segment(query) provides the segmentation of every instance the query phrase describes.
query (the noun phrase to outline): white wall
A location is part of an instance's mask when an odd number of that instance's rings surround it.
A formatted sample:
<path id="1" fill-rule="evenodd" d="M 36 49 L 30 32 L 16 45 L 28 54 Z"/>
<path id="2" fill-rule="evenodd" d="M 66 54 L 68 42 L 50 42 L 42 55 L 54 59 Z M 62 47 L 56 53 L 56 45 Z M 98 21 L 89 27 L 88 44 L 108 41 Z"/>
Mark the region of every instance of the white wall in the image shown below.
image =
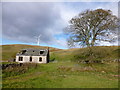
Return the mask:
<path id="1" fill-rule="evenodd" d="M 32 62 L 38 63 L 43 63 L 47 63 L 47 60 L 46 56 L 37 56 L 32 56 Z M 42 59 L 42 61 L 40 62 L 39 59 L 41 57 Z"/>
<path id="2" fill-rule="evenodd" d="M 30 63 L 43 63 L 47 63 L 47 57 L 45 56 L 36 56 L 32 56 L 32 62 L 30 62 L 30 57 L 31 56 L 16 56 L 16 62 L 23 63 L 29 62 Z M 23 57 L 23 61 L 19 61 L 19 57 Z M 41 57 L 42 59 L 42 61 L 40 62 L 39 59 Z"/>

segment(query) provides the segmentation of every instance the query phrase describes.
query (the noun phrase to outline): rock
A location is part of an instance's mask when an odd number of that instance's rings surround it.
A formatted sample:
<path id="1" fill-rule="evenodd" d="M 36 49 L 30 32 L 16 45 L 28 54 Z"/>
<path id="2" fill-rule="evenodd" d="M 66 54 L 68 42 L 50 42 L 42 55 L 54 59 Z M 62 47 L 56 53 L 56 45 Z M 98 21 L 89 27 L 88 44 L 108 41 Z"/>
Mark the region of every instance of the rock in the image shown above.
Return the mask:
<path id="1" fill-rule="evenodd" d="M 105 71 L 102 71 L 102 73 L 105 73 Z"/>

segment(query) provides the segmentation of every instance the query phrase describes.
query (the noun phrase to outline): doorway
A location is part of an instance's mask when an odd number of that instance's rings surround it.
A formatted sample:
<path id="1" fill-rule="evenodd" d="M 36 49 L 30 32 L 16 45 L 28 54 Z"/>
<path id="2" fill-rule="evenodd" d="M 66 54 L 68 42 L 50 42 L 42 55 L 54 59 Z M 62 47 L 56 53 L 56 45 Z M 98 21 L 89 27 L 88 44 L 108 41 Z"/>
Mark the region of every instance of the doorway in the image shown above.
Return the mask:
<path id="1" fill-rule="evenodd" d="M 30 62 L 32 62 L 32 57 L 30 57 Z"/>

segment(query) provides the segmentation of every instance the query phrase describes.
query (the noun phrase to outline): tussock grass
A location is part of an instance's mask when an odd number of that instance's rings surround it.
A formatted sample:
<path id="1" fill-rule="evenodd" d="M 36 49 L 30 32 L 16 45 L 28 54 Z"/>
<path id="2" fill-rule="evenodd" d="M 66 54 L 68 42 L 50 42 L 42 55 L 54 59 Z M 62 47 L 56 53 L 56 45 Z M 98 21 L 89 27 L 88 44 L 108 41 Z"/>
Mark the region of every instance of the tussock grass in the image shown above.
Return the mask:
<path id="1" fill-rule="evenodd" d="M 56 51 L 51 53 L 51 59 L 57 60 L 60 61 L 75 61 L 80 62 L 86 60 L 91 60 L 102 61 L 100 60 L 107 62 L 113 61 L 120 58 L 118 54 L 120 50 L 119 51 L 120 47 L 114 46 L 95 46 L 97 47 L 93 47 L 91 48 L 93 53 L 93 56 L 89 56 L 89 51 L 88 53 L 89 49 L 87 48 L 79 48 L 64 50 Z"/>
<path id="2" fill-rule="evenodd" d="M 118 88 L 118 81 L 119 77 L 118 72 L 118 63 L 113 61 L 120 59 L 118 58 L 120 58 L 118 54 L 120 53 L 120 47 L 114 46 L 95 46 L 97 47 L 92 47 L 93 56 L 92 57 L 88 55 L 88 48 L 79 48 L 63 50 L 51 48 L 50 57 L 51 62 L 47 64 L 38 64 L 37 66 L 34 64 L 27 64 L 21 67 L 8 68 L 8 69 L 3 70 L 3 88 Z M 25 45 L 15 45 L 11 46 L 7 45 L 9 46 L 3 46 L 3 60 L 9 59 L 15 55 L 15 52 L 17 52 L 21 49 L 23 48 L 27 48 L 30 47 Z M 102 60 L 105 62 L 103 63 L 87 63 L 89 64 L 83 63 L 77 63 L 80 62 L 83 60 Z M 32 47 L 34 46 L 30 46 L 31 49 L 31 47 L 34 48 Z"/>
<path id="3" fill-rule="evenodd" d="M 2 75 L 3 79 L 7 77 L 15 76 L 27 73 L 28 72 L 32 69 L 36 69 L 38 66 L 38 64 L 32 63 L 27 63 L 25 64 L 20 65 L 22 66 L 18 65 L 14 66 L 10 66 L 5 69 L 2 70 L 3 76 Z"/>
<path id="4" fill-rule="evenodd" d="M 39 64 L 37 68 L 33 68 L 29 71 L 24 74 L 21 74 L 13 76 L 8 76 L 4 78 L 3 79 L 3 88 L 118 88 L 118 77 L 115 77 L 113 76 L 118 74 L 116 70 L 117 68 L 117 63 L 112 63 L 107 65 L 101 64 L 98 65 L 96 64 L 92 66 L 88 66 L 87 64 L 80 64 L 73 62 L 64 62 L 60 61 L 62 62 L 57 63 Z M 5 72 L 4 74 L 6 74 Z"/>

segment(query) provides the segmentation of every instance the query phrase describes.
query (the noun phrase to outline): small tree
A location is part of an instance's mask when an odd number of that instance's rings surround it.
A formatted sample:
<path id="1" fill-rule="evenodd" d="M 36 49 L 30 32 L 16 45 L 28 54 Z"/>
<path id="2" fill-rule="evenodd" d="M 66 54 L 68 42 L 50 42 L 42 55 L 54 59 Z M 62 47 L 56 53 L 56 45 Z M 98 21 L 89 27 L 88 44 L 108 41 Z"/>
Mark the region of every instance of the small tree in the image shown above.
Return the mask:
<path id="1" fill-rule="evenodd" d="M 77 44 L 84 46 L 90 47 L 95 45 L 99 43 L 99 41 L 103 41 L 112 42 L 116 41 L 117 37 L 115 36 L 117 32 L 116 33 L 118 26 L 118 21 L 119 21 L 117 17 L 115 15 L 114 16 L 110 10 L 96 9 L 98 10 L 87 10 L 81 13 L 77 16 L 76 16 L 70 20 L 70 24 L 65 30 L 66 33 L 69 34 L 68 42 L 68 46 L 72 47 L 76 45 Z"/>

